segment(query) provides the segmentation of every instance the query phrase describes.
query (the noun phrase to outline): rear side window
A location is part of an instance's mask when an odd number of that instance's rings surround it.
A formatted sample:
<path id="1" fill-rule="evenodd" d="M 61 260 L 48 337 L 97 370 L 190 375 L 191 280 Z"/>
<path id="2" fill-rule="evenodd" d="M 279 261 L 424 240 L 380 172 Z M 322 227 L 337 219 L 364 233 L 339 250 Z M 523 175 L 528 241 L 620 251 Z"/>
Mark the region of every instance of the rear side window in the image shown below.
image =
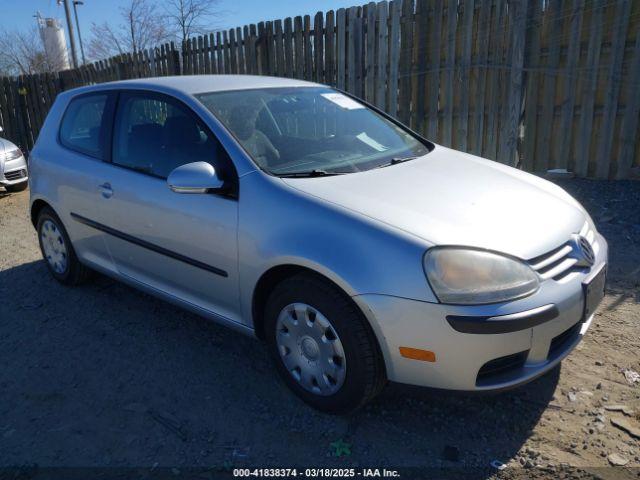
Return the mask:
<path id="1" fill-rule="evenodd" d="M 65 113 L 60 130 L 60 140 L 63 145 L 68 148 L 96 158 L 103 158 L 103 143 L 101 133 L 104 114 L 108 98 L 108 94 L 98 94 L 79 97 L 71 101 Z"/>

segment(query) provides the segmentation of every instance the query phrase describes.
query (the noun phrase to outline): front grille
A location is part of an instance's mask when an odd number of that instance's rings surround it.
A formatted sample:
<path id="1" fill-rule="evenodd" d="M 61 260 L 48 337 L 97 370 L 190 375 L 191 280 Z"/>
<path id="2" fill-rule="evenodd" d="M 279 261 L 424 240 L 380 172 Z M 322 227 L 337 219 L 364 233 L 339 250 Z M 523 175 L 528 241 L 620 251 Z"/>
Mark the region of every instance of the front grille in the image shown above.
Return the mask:
<path id="1" fill-rule="evenodd" d="M 571 244 L 569 241 L 552 250 L 540 256 L 533 258 L 528 261 L 529 265 L 541 276 L 543 280 L 552 279 L 557 281 L 567 277 L 570 273 L 578 271 L 585 271 L 584 267 L 576 266 L 578 259 L 571 256 L 573 249 Z M 598 250 L 598 245 L 595 239 L 595 233 L 586 221 L 578 235 L 586 238 L 596 254 Z"/>
<path id="2" fill-rule="evenodd" d="M 4 154 L 4 160 L 7 161 L 13 160 L 21 157 L 22 153 L 20 149 L 15 149 Z"/>
<path id="3" fill-rule="evenodd" d="M 24 169 L 19 169 L 21 170 L 17 170 L 9 172 L 5 172 L 4 176 L 7 180 L 11 181 L 18 180 L 27 176 L 26 170 Z"/>
<path id="4" fill-rule="evenodd" d="M 482 366 L 478 373 L 476 381 L 476 385 L 491 383 L 491 380 L 509 373 L 515 372 L 522 368 L 526 360 L 528 353 L 529 350 L 517 353 L 497 358 L 486 363 Z"/>
<path id="5" fill-rule="evenodd" d="M 566 330 L 555 337 L 553 339 L 550 345 L 549 353 L 547 358 L 551 359 L 564 350 L 576 339 L 579 334 L 582 325 L 582 321 L 579 321 L 571 327 Z"/>

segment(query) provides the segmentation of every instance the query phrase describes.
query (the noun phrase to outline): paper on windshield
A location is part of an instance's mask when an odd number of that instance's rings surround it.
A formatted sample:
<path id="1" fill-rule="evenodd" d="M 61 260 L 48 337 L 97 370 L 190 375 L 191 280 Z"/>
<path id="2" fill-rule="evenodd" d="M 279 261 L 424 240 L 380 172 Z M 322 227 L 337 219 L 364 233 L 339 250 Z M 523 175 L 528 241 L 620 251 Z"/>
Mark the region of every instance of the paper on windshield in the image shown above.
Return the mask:
<path id="1" fill-rule="evenodd" d="M 321 95 L 328 100 L 336 104 L 342 108 L 350 110 L 359 109 L 363 109 L 364 107 L 363 105 L 344 95 L 340 93 L 326 93 Z"/>
<path id="2" fill-rule="evenodd" d="M 366 132 L 363 132 L 356 136 L 356 138 L 357 138 L 364 143 L 371 147 L 375 150 L 379 152 L 382 152 L 388 149 L 386 147 L 367 135 Z"/>

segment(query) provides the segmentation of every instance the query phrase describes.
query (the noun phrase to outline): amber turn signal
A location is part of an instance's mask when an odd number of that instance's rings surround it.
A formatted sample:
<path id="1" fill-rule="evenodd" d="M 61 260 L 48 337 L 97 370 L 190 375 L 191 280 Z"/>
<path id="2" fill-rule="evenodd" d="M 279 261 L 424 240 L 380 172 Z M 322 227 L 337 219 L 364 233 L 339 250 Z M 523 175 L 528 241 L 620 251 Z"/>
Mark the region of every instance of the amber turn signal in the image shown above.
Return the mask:
<path id="1" fill-rule="evenodd" d="M 436 358 L 435 353 L 431 351 L 413 348 L 407 347 L 399 347 L 399 349 L 401 356 L 411 359 L 416 360 L 431 362 L 435 362 Z"/>

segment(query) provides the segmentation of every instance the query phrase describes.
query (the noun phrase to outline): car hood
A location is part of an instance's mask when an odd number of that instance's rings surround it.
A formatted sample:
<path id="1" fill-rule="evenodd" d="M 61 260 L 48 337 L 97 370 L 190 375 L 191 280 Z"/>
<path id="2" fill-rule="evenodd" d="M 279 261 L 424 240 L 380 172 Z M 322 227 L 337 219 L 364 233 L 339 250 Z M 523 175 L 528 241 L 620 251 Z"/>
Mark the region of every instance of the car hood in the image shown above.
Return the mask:
<path id="1" fill-rule="evenodd" d="M 543 254 L 567 241 L 572 233 L 579 232 L 588 217 L 578 202 L 559 187 L 545 180 L 504 165 L 437 145 L 431 153 L 414 160 L 387 167 L 354 174 L 325 177 L 283 179 L 289 186 L 407 232 L 436 245 L 461 245 L 493 250 L 526 259 Z"/>

